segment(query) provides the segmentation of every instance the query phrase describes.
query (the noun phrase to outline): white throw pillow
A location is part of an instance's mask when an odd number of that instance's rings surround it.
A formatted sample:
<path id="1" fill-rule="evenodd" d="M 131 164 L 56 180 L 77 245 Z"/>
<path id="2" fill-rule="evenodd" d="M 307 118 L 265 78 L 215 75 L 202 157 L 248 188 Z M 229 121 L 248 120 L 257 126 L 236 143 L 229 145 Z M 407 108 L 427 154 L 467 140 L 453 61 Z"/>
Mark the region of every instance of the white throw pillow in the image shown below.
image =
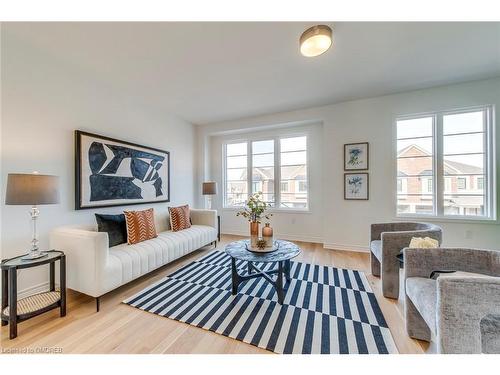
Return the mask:
<path id="1" fill-rule="evenodd" d="M 428 237 L 423 238 L 421 237 L 413 237 L 410 242 L 409 247 L 412 248 L 435 248 L 439 247 L 439 242 L 436 240 L 432 238 Z"/>

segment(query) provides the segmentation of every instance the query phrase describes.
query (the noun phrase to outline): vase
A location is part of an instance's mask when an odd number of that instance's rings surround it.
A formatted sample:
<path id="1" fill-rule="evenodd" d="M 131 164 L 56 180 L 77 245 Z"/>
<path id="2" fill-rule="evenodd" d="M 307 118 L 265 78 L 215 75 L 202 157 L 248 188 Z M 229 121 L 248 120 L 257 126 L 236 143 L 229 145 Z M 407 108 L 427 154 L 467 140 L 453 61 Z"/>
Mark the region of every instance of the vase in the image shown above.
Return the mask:
<path id="1" fill-rule="evenodd" d="M 252 221 L 251 223 L 250 221 L 250 237 L 251 239 L 250 244 L 251 242 L 251 247 L 255 248 L 259 239 L 259 222 L 255 221 L 256 222 Z"/>
<path id="2" fill-rule="evenodd" d="M 272 247 L 273 245 L 273 229 L 274 228 L 270 227 L 270 223 L 266 223 L 264 227 L 262 229 L 262 237 L 266 242 L 266 247 Z"/>

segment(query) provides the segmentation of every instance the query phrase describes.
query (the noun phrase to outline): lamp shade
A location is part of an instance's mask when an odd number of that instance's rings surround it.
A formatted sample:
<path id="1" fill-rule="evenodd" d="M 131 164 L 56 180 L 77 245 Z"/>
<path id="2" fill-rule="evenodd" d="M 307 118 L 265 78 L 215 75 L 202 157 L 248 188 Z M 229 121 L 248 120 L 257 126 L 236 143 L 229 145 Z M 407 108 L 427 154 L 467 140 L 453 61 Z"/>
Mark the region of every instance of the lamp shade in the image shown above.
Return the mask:
<path id="1" fill-rule="evenodd" d="M 215 182 L 204 182 L 202 185 L 202 194 L 205 195 L 216 195 L 217 193 L 217 183 Z"/>
<path id="2" fill-rule="evenodd" d="M 35 174 L 8 174 L 5 205 L 39 205 L 59 203 L 59 177 L 51 175 L 44 175 L 33 173 Z"/>

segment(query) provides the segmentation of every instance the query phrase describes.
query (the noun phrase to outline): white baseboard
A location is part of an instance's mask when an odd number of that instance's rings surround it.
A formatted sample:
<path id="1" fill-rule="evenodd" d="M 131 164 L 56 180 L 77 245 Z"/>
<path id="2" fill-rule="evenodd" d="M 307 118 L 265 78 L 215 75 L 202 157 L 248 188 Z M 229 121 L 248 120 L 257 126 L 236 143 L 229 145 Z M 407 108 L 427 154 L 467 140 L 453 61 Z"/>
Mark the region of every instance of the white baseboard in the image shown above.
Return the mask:
<path id="1" fill-rule="evenodd" d="M 319 237 L 307 236 L 296 235 L 290 234 L 281 234 L 277 237 L 281 239 L 293 241 L 299 241 L 324 244 L 323 245 L 324 248 L 337 250 L 358 252 L 369 253 L 369 246 L 353 245 L 349 245 L 333 243 L 323 243 L 323 239 Z M 239 236 L 248 237 L 248 232 L 235 230 L 227 230 L 220 234 L 234 235 Z"/>
<path id="2" fill-rule="evenodd" d="M 26 288 L 22 290 L 18 291 L 18 299 L 24 298 L 34 294 L 40 293 L 49 290 L 49 282 L 45 282 L 40 284 Z"/>
<path id="3" fill-rule="evenodd" d="M 318 243 L 322 244 L 323 243 L 323 239 L 319 237 L 309 236 L 296 235 L 288 234 L 281 234 L 281 233 L 275 238 L 292 241 L 300 241 L 305 242 Z M 249 236 L 248 232 L 242 231 L 227 231 L 227 230 L 220 234 L 222 235 L 225 234 L 230 235 L 234 235 L 238 236 L 249 237 Z"/>
<path id="4" fill-rule="evenodd" d="M 350 245 L 331 243 L 324 243 L 323 246 L 324 248 L 329 249 L 345 251 L 351 251 L 356 252 L 369 253 L 369 247 L 367 246 L 355 245 Z"/>

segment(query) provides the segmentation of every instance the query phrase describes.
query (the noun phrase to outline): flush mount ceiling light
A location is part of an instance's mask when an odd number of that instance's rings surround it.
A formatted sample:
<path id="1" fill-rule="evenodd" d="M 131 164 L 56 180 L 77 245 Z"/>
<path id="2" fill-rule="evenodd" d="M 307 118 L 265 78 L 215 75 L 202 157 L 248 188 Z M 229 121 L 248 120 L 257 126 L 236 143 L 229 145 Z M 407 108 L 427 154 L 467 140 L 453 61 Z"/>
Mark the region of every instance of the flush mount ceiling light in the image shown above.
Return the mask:
<path id="1" fill-rule="evenodd" d="M 332 30 L 329 26 L 325 25 L 316 25 L 308 29 L 301 35 L 300 40 L 300 51 L 303 56 L 309 57 L 313 57 L 318 56 L 322 54 L 328 50 L 332 44 Z"/>

